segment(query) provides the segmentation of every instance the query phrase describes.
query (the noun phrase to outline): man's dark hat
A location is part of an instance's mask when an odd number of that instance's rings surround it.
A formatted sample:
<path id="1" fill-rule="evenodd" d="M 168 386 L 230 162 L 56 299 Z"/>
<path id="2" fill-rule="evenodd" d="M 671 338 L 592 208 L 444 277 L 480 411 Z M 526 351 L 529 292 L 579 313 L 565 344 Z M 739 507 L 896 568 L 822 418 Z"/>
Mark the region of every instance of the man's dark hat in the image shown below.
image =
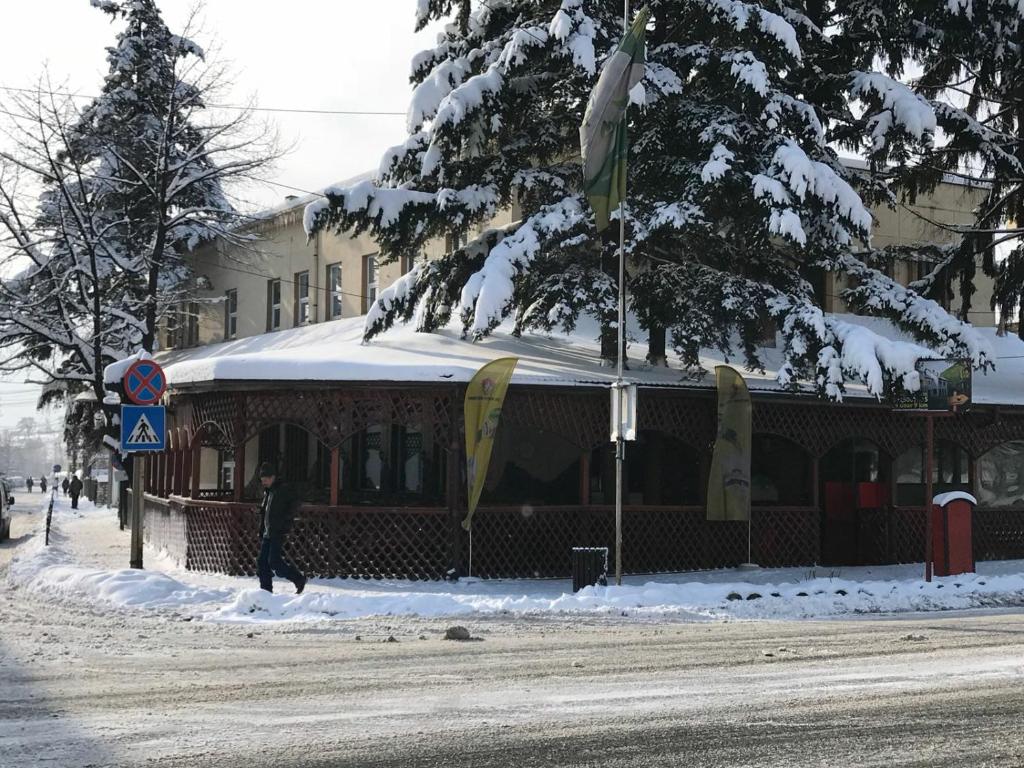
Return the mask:
<path id="1" fill-rule="evenodd" d="M 270 463 L 263 463 L 260 467 L 259 474 L 260 478 L 269 477 L 276 477 L 277 473 L 275 467 Z"/>

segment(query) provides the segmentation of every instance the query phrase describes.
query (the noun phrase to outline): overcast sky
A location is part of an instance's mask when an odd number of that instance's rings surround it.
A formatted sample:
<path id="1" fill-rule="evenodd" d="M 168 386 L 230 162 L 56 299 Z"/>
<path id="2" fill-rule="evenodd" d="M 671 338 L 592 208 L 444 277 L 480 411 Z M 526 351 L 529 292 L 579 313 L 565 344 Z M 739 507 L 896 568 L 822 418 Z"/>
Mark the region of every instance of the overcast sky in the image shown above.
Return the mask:
<path id="1" fill-rule="evenodd" d="M 216 42 L 220 57 L 231 64 L 235 73 L 234 101 L 242 103 L 255 96 L 261 108 L 405 112 L 409 93 L 409 62 L 415 53 L 433 43 L 434 32 L 413 33 L 415 0 L 207 0 L 202 11 L 205 33 L 196 40 L 206 48 Z M 106 15 L 92 8 L 88 0 L 31 0 L 27 2 L 4 2 L 0 15 L 0 87 L 32 87 L 44 69 L 76 93 L 96 94 L 105 70 L 105 47 L 112 43 L 115 30 Z M 276 124 L 284 144 L 295 147 L 268 179 L 303 190 L 315 190 L 377 167 L 378 158 L 385 149 L 405 139 L 402 115 L 321 115 L 271 112 L 261 113 Z M 33 391 L 21 381 L 0 383 L 0 428 L 12 425 L 25 415 L 34 416 Z M 177 31 L 195 4 L 192 0 L 161 0 L 160 5 L 172 30 Z M 269 185 L 250 192 L 258 203 L 270 205 L 282 199 L 289 190 Z M 6 94 L 0 90 L 0 105 Z"/>

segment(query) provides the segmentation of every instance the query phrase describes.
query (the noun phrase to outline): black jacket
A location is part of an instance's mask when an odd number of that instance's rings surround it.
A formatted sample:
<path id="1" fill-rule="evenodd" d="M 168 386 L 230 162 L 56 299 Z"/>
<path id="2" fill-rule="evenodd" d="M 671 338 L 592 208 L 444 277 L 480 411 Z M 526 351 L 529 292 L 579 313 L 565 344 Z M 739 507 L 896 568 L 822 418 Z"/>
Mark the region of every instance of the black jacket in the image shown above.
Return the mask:
<path id="1" fill-rule="evenodd" d="M 79 495 L 83 487 L 82 481 L 77 476 L 73 477 L 68 486 L 68 490 L 71 495 Z"/>
<path id="2" fill-rule="evenodd" d="M 285 535 L 291 527 L 293 521 L 294 511 L 297 501 L 289 486 L 278 478 L 269 488 L 264 489 L 263 499 L 260 507 L 261 513 L 261 536 L 270 539 L 279 538 Z"/>

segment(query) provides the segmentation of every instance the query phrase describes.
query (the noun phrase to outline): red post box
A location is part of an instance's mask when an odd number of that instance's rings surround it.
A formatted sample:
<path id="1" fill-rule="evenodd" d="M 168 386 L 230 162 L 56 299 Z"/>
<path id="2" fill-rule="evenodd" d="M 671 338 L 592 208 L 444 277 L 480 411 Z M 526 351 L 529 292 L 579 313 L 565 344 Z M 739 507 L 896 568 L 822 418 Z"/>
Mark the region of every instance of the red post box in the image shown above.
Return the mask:
<path id="1" fill-rule="evenodd" d="M 973 496 L 964 492 L 949 492 L 935 496 L 932 503 L 932 531 L 934 576 L 946 576 L 963 573 L 973 573 L 975 569 L 972 542 L 972 520 L 973 510 L 977 502 Z"/>

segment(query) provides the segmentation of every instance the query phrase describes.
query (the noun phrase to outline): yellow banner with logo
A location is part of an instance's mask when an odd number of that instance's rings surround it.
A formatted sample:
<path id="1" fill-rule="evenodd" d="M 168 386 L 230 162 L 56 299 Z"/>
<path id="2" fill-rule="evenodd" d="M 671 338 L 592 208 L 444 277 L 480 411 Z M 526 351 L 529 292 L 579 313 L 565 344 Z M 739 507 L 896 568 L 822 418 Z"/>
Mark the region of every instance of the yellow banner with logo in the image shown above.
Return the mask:
<path id="1" fill-rule="evenodd" d="M 465 397 L 464 412 L 467 464 L 468 513 L 462 524 L 464 529 L 469 530 L 486 478 L 494 440 L 500 419 L 503 402 L 518 359 L 510 357 L 495 360 L 482 367 L 469 383 Z"/>
<path id="2" fill-rule="evenodd" d="M 729 366 L 716 366 L 716 377 L 718 396 L 718 425 L 708 485 L 707 500 L 707 520 L 748 520 L 750 516 L 751 482 L 751 421 L 752 415 L 750 394 L 741 374 Z"/>

